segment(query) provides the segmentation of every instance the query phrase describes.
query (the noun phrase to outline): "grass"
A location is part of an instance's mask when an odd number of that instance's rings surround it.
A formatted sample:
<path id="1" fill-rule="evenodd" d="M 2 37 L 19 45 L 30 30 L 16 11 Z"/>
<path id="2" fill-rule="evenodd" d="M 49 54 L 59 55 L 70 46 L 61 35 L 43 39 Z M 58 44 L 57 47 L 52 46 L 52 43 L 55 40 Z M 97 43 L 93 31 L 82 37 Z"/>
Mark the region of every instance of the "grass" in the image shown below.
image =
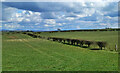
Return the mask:
<path id="1" fill-rule="evenodd" d="M 59 37 L 68 38 L 81 39 L 86 40 L 101 41 L 106 41 L 107 43 L 107 48 L 105 49 L 109 50 L 113 50 L 114 52 L 116 43 L 118 47 L 118 31 L 102 31 L 104 32 L 98 31 L 91 31 L 83 32 L 85 31 L 81 32 L 62 32 L 52 33 L 44 32 L 40 34 L 41 36 L 54 37 Z"/>
<path id="2" fill-rule="evenodd" d="M 62 44 L 57 42 L 53 42 L 48 40 L 43 39 L 33 38 L 27 35 L 21 34 L 5 34 L 3 35 L 3 39 L 2 58 L 3 56 L 2 60 L 3 68 L 2 66 L 3 71 L 117 71 L 118 69 L 118 53 L 113 51 L 97 50 L 89 50 L 84 48 Z M 57 33 L 48 34 L 46 33 L 41 33 L 41 35 L 48 36 L 52 35 L 57 36 L 57 34 L 61 37 L 63 34 L 66 36 L 64 37 L 69 37 L 73 35 L 75 35 L 75 38 L 78 37 L 75 33 L 81 33 L 79 32 L 75 32 L 70 35 L 70 33 L 60 33 L 62 34 Z"/>
<path id="3" fill-rule="evenodd" d="M 0 31 L 0 72 L 2 72 L 2 36 Z"/>

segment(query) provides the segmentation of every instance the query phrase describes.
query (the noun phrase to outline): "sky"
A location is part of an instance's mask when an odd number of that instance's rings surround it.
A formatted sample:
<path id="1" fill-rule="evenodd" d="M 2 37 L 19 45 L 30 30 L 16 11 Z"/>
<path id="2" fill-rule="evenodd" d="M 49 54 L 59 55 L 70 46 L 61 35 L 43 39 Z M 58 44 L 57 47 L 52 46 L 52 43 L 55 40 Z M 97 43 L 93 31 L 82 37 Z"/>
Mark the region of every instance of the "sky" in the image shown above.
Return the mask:
<path id="1" fill-rule="evenodd" d="M 99 2 L 2 2 L 2 18 L 0 18 L 0 23 L 2 23 L 2 25 L 0 25 L 0 29 L 1 28 L 4 30 L 24 30 L 41 31 L 54 31 L 58 29 L 58 28 L 62 30 L 71 30 L 88 29 L 94 29 L 111 28 L 118 28 L 118 10 L 119 12 L 118 6 L 118 2 L 106 2 L 101 1 Z"/>

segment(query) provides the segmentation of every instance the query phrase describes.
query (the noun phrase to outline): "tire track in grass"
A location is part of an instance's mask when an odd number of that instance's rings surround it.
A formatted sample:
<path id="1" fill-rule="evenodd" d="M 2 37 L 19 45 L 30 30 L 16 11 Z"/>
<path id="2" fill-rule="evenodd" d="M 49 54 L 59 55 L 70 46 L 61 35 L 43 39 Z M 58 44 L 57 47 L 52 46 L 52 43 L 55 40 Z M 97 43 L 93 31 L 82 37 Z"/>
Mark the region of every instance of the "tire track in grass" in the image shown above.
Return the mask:
<path id="1" fill-rule="evenodd" d="M 45 53 L 44 52 L 39 50 L 40 49 L 37 49 L 34 47 L 30 45 L 29 41 L 27 41 L 23 40 L 23 43 L 27 45 L 27 46 L 31 48 L 35 51 L 43 54 L 44 55 L 45 55 L 54 59 L 56 58 L 56 57 L 49 54 Z M 65 60 L 69 59 L 72 61 L 70 62 L 76 63 L 73 65 L 77 65 L 79 61 L 79 60 L 76 59 L 72 57 L 63 55 L 62 54 L 57 52 L 52 52 L 55 54 L 64 58 L 68 58 Z M 65 61 L 64 60 L 66 59 L 62 59 L 62 61 L 58 56 L 57 61 L 59 60 L 58 64 L 59 63 L 58 65 L 57 63 L 58 66 L 64 63 Z M 65 67 L 64 70 L 71 69 L 73 66 L 70 65 L 69 67 L 68 64 L 66 68 L 66 66 L 62 66 Z M 25 38 L 22 36 L 22 35 L 18 37 L 20 38 Z M 37 46 L 39 47 L 38 44 Z M 26 40 L 28 40 L 27 38 Z M 35 43 L 34 45 L 36 45 Z M 45 50 L 44 48 L 43 50 Z M 51 51 L 50 49 L 49 51 Z M 28 43 L 27 44 L 27 42 L 28 42 Z M 32 45 L 33 45 L 33 44 L 32 43 Z M 48 50 L 48 49 L 47 48 L 47 50 Z M 58 58 L 59 58 L 59 59 L 58 60 Z M 73 60 L 71 60 L 71 59 L 72 59 Z M 55 64 L 55 66 L 56 66 L 56 65 Z M 60 68 L 61 68 L 61 67 L 60 66 Z"/>
<path id="2" fill-rule="evenodd" d="M 72 59 L 73 63 L 75 63 L 74 66 L 75 64 L 74 68 L 77 64 L 78 66 L 78 64 L 80 61 L 72 57 L 60 54 L 60 53 L 54 51 L 53 53 L 59 56 L 67 58 Z M 71 64 L 70 66 L 66 66 L 69 67 L 71 70 L 73 68 Z M 47 50 L 43 49 L 41 50 L 48 51 L 48 48 Z M 34 44 L 34 45 L 40 47 L 38 45 Z M 49 50 L 49 51 L 53 52 L 50 50 Z M 69 68 L 64 68 L 67 69 Z M 60 58 L 59 60 L 61 60 Z M 63 60 L 62 62 L 64 62 Z M 28 43 L 29 43 L 29 42 L 28 41 Z"/>
<path id="3" fill-rule="evenodd" d="M 42 51 L 40 51 L 40 50 L 35 48 L 29 44 L 29 41 L 28 43 L 26 42 L 27 43 L 23 42 L 25 44 L 29 47 L 36 51 L 37 52 L 42 53 L 43 54 L 56 60 L 55 58 L 57 58 L 53 56 Z M 58 62 L 59 60 L 59 64 L 56 65 L 60 65 L 63 61 L 64 60 L 57 59 Z"/>
<path id="4" fill-rule="evenodd" d="M 75 65 L 73 67 L 71 64 L 65 68 L 64 69 L 64 70 L 68 70 L 69 68 L 69 70 L 75 68 L 76 66 L 77 65 L 81 62 L 77 59 L 70 56 L 67 56 L 62 54 L 58 52 L 53 52 L 56 54 L 60 56 L 65 57 L 73 60 L 70 60 L 74 63 L 71 63 Z M 51 50 L 50 49 L 50 51 L 51 51 Z"/>
<path id="5" fill-rule="evenodd" d="M 27 46 L 31 48 L 35 51 L 41 53 L 45 55 L 53 58 L 54 57 L 49 55 L 45 53 L 44 53 L 41 51 L 35 48 L 29 44 L 27 43 L 24 42 L 26 41 L 22 42 L 27 45 Z"/>
<path id="6" fill-rule="evenodd" d="M 73 63 L 76 63 L 74 64 L 75 66 L 78 65 L 79 61 L 79 60 L 76 59 L 72 57 L 63 55 L 59 53 L 54 51 L 53 53 L 54 53 L 59 56 L 64 57 L 71 59 L 72 59 Z M 31 48 L 37 49 L 35 50 L 41 52 L 39 50 L 30 45 L 29 45 L 30 43 L 28 42 L 29 44 L 27 44 L 27 45 L 33 47 Z M 68 68 L 66 68 L 67 69 L 70 68 L 68 69 L 70 69 L 74 68 L 70 65 L 69 67 L 67 65 Z M 64 60 L 58 59 L 59 61 L 63 62 L 64 62 Z M 45 54 L 48 56 L 50 56 L 50 54 Z M 52 58 L 57 58 L 53 56 L 52 56 Z M 46 51 L 45 49 L 41 49 L 44 50 Z M 27 42 L 27 41 L 26 41 L 23 43 Z M 37 46 L 39 47 L 38 44 Z M 35 43 L 34 45 L 36 45 Z M 49 51 L 51 51 L 50 49 Z M 33 44 L 32 43 L 32 45 L 33 45 Z M 47 50 L 48 51 L 48 48 Z M 59 62 L 59 63 L 60 63 L 61 62 Z"/>
<path id="7" fill-rule="evenodd" d="M 56 60 L 56 61 L 60 61 L 57 63 L 60 63 L 56 65 L 61 65 L 64 61 L 60 59 L 56 59 L 56 57 L 51 55 L 39 50 L 40 49 L 37 49 L 30 45 L 29 41 L 26 41 L 22 39 L 23 40 L 23 44 L 24 43 L 31 48 L 36 51 L 50 57 Z M 19 36 L 19 38 L 25 38 L 23 36 Z M 35 40 L 34 37 L 33 39 Z M 26 40 L 28 40 L 27 38 Z M 22 35 L 22 34 L 21 33 L 21 35 Z M 30 39 L 29 38 L 29 40 L 30 40 Z M 32 43 L 32 45 L 33 45 L 33 44 Z M 37 46 L 38 46 L 38 45 L 37 44 Z"/>

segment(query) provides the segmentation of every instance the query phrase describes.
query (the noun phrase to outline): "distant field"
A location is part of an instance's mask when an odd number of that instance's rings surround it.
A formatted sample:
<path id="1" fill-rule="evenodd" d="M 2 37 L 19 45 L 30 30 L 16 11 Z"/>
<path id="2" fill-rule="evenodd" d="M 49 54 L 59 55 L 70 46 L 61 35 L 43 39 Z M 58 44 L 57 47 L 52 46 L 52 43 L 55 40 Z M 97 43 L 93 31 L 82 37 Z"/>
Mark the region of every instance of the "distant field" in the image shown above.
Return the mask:
<path id="1" fill-rule="evenodd" d="M 118 31 L 89 31 L 85 32 L 87 31 L 77 32 L 78 31 L 74 32 L 53 32 L 55 33 L 44 32 L 40 34 L 41 36 L 50 37 L 59 37 L 68 38 L 81 39 L 86 40 L 101 41 L 105 41 L 109 44 L 107 44 L 107 48 L 105 49 L 110 50 L 115 50 L 115 45 L 117 44 L 118 47 Z"/>
<path id="2" fill-rule="evenodd" d="M 23 34 L 8 34 L 4 33 L 2 37 L 3 37 L 2 43 L 3 45 L 2 51 L 2 55 L 3 59 L 2 58 L 3 68 L 2 66 L 3 71 L 117 71 L 118 69 L 118 53 L 113 51 L 99 50 L 90 50 L 83 48 L 70 45 L 63 44 L 56 42 L 50 41 L 45 39 L 33 38 L 27 35 Z M 70 38 L 77 38 L 91 40 L 106 40 L 110 45 L 112 46 L 109 46 L 114 48 L 114 44 L 117 43 L 118 45 L 117 38 L 117 32 L 68 32 L 50 33 L 45 32 L 40 34 L 40 35 L 45 36 L 52 36 Z"/>

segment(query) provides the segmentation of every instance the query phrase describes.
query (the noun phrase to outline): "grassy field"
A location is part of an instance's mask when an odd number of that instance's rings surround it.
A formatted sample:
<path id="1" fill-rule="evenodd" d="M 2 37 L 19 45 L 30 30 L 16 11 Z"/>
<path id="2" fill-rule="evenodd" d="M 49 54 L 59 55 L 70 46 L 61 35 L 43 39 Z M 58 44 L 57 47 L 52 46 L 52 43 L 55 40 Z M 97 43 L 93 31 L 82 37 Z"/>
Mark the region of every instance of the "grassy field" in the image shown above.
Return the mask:
<path id="1" fill-rule="evenodd" d="M 40 34 L 41 36 L 54 37 L 61 37 L 66 38 L 81 39 L 85 40 L 100 41 L 106 41 L 107 42 L 107 46 L 106 49 L 109 50 L 113 50 L 114 52 L 116 43 L 118 47 L 118 31 L 102 31 L 104 32 L 99 31 L 95 31 L 91 32 L 92 31 L 86 31 L 88 32 L 82 31 L 84 32 L 59 32 L 55 33 L 57 32 L 53 33 L 44 32 Z"/>
<path id="2" fill-rule="evenodd" d="M 2 70 L 2 32 L 0 32 L 0 73 Z"/>
<path id="3" fill-rule="evenodd" d="M 118 53 L 114 51 L 98 50 L 90 50 L 83 48 L 69 45 L 63 44 L 57 42 L 53 42 L 45 39 L 33 38 L 27 35 L 23 34 L 4 34 L 3 36 L 2 45 L 3 43 L 2 54 L 2 58 L 3 68 L 2 66 L 3 71 L 114 71 L 118 70 Z M 117 43 L 118 42 L 114 40 L 117 40 L 117 32 L 108 32 L 108 34 L 106 34 L 106 32 L 101 33 L 102 32 L 95 32 L 97 34 L 92 34 L 93 32 L 86 32 L 86 34 L 83 32 L 74 32 L 70 33 L 70 32 L 63 33 L 59 32 L 60 33 L 42 33 L 39 35 L 46 36 L 50 36 L 65 37 L 78 38 L 82 39 L 99 40 L 100 37 L 100 40 L 112 41 L 115 43 Z M 111 38 L 111 37 L 114 39 L 113 41 Z M 89 33 L 89 37 L 87 34 Z M 103 33 L 105 34 L 103 35 L 102 35 Z M 82 34 L 83 33 L 85 34 Z M 101 35 L 103 36 L 100 36 Z"/>

